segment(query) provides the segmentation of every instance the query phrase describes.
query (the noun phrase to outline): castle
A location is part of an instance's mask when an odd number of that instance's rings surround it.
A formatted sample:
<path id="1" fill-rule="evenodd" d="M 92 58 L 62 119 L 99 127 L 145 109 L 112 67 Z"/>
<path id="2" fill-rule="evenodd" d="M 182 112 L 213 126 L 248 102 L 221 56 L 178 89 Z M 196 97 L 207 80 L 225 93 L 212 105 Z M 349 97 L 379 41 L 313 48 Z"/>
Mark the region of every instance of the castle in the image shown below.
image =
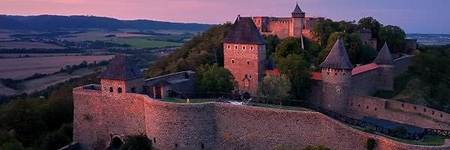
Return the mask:
<path id="1" fill-rule="evenodd" d="M 224 103 L 181 104 L 165 102 L 158 100 L 168 95 L 169 90 L 180 92 L 192 90 L 195 73 L 187 71 L 144 80 L 142 73 L 126 56 L 119 55 L 114 58 L 106 70 L 99 76 L 101 84 L 78 87 L 73 90 L 74 104 L 74 142 L 78 142 L 82 149 L 92 149 L 119 148 L 129 135 L 147 134 L 156 149 L 272 149 L 286 146 L 301 149 L 309 145 L 323 145 L 332 149 L 345 150 L 365 150 L 367 141 L 374 140 L 379 150 L 441 150 L 450 149 L 450 145 L 436 146 L 422 146 L 403 143 L 375 134 L 368 133 L 351 127 L 316 111 L 308 110 L 298 111 L 257 107 Z M 393 59 L 387 45 L 380 50 L 376 59 L 370 64 L 354 67 L 350 62 L 343 41 L 338 39 L 321 66 L 321 71 L 312 73 L 311 78 L 314 82 L 308 102 L 311 106 L 359 119 L 370 117 L 377 118 L 424 128 L 450 130 L 450 114 L 422 106 L 396 101 L 370 97 L 377 90 L 392 90 L 394 78 L 408 69 L 412 55 Z M 261 34 L 272 28 L 255 25 L 255 18 L 238 16 L 231 31 L 224 40 L 224 67 L 230 70 L 236 81 L 236 90 L 256 95 L 258 86 L 265 74 L 265 45 Z M 305 15 L 297 5 L 294 16 L 301 21 Z M 285 29 L 281 35 L 299 37 L 303 31 L 295 33 Z M 304 28 L 302 24 L 298 25 L 300 30 Z"/>

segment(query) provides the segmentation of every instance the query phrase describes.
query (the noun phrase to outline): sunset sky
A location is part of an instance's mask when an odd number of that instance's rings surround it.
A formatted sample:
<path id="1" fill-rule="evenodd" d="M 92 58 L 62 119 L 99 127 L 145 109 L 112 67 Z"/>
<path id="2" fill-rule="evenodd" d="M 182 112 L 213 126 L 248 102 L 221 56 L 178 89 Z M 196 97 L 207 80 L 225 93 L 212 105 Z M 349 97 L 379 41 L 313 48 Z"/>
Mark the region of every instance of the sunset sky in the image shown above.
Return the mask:
<path id="1" fill-rule="evenodd" d="M 233 20 L 239 14 L 246 16 L 259 16 L 263 15 L 272 16 L 289 16 L 296 2 L 295 0 L 0 0 L 0 14 L 19 15 L 35 15 L 44 14 L 67 15 L 90 15 L 112 17 L 120 19 L 145 19 L 169 21 L 184 22 L 213 23 L 221 23 Z M 359 20 L 359 18 L 366 16 L 373 16 L 384 24 L 391 24 L 400 26 L 410 33 L 450 33 L 450 0 L 301 0 L 299 3 L 308 16 L 321 16 L 337 20 Z"/>

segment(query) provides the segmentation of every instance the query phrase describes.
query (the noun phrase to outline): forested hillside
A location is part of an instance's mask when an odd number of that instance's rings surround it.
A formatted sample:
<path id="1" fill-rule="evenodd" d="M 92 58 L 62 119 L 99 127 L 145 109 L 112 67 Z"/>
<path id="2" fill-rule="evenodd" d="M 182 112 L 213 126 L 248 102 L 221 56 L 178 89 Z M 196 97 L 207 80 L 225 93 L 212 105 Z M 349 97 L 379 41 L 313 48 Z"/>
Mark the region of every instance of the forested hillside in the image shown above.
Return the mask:
<path id="1" fill-rule="evenodd" d="M 154 30 L 175 30 L 198 31 L 203 31 L 209 28 L 211 26 L 206 24 L 184 23 L 176 23 L 166 22 L 147 20 L 120 20 L 112 18 L 91 16 L 58 16 L 52 15 L 30 16 L 16 16 L 0 15 L 0 29 L 25 30 L 50 31 L 57 31 L 67 29 L 90 29 L 95 28 L 112 30 L 121 29 Z"/>

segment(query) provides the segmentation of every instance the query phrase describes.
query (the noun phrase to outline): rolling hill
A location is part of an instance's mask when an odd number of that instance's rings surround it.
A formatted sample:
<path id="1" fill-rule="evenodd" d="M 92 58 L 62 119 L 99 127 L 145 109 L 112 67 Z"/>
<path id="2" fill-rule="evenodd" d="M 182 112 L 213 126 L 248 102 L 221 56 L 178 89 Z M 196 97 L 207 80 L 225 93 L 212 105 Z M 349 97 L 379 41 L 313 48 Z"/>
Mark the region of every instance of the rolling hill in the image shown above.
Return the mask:
<path id="1" fill-rule="evenodd" d="M 167 22 L 148 20 L 120 20 L 112 18 L 91 16 L 62 16 L 50 15 L 28 16 L 20 16 L 4 15 L 0 15 L 0 29 L 19 30 L 25 30 L 48 31 L 58 31 L 70 29 L 90 29 L 95 28 L 111 30 L 122 29 L 152 30 L 175 30 L 198 31 L 203 31 L 209 28 L 211 25 L 206 24 L 188 23 L 177 23 Z"/>

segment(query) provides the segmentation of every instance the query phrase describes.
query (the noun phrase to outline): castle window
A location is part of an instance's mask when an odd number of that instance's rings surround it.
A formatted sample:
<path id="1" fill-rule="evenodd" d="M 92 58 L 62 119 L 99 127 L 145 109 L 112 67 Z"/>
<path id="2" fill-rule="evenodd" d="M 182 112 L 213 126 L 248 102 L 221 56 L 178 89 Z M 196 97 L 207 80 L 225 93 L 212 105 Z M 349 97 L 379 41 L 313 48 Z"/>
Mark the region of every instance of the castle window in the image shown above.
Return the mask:
<path id="1" fill-rule="evenodd" d="M 404 104 L 402 102 L 401 106 L 404 107 Z"/>
<path id="2" fill-rule="evenodd" d="M 110 87 L 109 90 L 111 92 L 113 92 L 113 87 Z"/>
<path id="3" fill-rule="evenodd" d="M 245 78 L 248 78 L 248 76 L 249 75 L 245 74 Z"/>
<path id="4" fill-rule="evenodd" d="M 153 138 L 153 141 L 155 145 L 156 143 L 156 138 Z"/>
<path id="5" fill-rule="evenodd" d="M 435 113 L 435 111 L 432 111 L 432 115 L 436 114 Z"/>
<path id="6" fill-rule="evenodd" d="M 338 73 L 336 71 L 335 75 L 336 77 Z"/>
<path id="7" fill-rule="evenodd" d="M 252 50 L 255 48 L 252 46 L 249 48 Z"/>
<path id="8" fill-rule="evenodd" d="M 244 51 L 246 48 L 246 46 L 241 47 L 243 48 Z"/>
<path id="9" fill-rule="evenodd" d="M 229 45 L 226 47 L 229 49 L 232 47 Z"/>
<path id="10" fill-rule="evenodd" d="M 424 108 L 423 111 L 426 112 L 427 112 L 426 108 Z"/>
<path id="11" fill-rule="evenodd" d="M 443 118 L 443 114 L 440 114 L 440 117 Z"/>
<path id="12" fill-rule="evenodd" d="M 418 107 L 414 106 L 414 110 L 417 110 L 417 108 Z"/>
<path id="13" fill-rule="evenodd" d="M 178 146 L 178 144 L 176 143 L 174 145 L 176 149 Z"/>
<path id="14" fill-rule="evenodd" d="M 122 88 L 120 86 L 118 89 L 118 93 L 122 93 Z"/>
<path id="15" fill-rule="evenodd" d="M 359 105 L 358 103 L 358 107 L 361 107 L 360 103 Z"/>
<path id="16" fill-rule="evenodd" d="M 238 48 L 238 46 L 235 46 L 236 51 Z"/>
<path id="17" fill-rule="evenodd" d="M 252 77 L 250 74 L 249 76 L 250 80 Z"/>
<path id="18" fill-rule="evenodd" d="M 204 143 L 201 143 L 201 149 L 205 149 L 205 147 Z"/>
<path id="19" fill-rule="evenodd" d="M 250 61 L 247 61 L 247 64 L 250 65 Z"/>
<path id="20" fill-rule="evenodd" d="M 366 109 L 369 109 L 369 106 L 366 106 Z"/>
<path id="21" fill-rule="evenodd" d="M 377 111 L 377 108 L 374 108 L 375 111 Z"/>
<path id="22" fill-rule="evenodd" d="M 233 58 L 231 61 L 234 65 L 235 62 Z"/>

